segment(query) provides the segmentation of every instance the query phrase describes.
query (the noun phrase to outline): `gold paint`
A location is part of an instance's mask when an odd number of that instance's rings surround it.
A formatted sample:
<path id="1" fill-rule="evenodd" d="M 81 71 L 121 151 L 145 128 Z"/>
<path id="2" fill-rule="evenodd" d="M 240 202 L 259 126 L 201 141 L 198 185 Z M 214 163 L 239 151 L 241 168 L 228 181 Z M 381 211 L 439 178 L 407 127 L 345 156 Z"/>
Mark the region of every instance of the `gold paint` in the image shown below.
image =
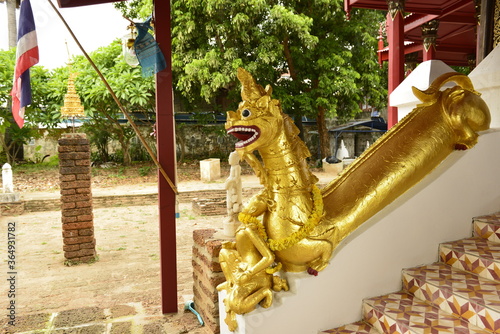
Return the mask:
<path id="1" fill-rule="evenodd" d="M 429 51 L 432 46 L 435 50 L 436 45 L 438 28 L 439 28 L 439 20 L 432 20 L 423 24 L 422 24 L 421 28 L 422 32 L 423 43 L 425 50 L 425 51 Z"/>
<path id="2" fill-rule="evenodd" d="M 392 19 L 393 21 L 398 13 L 404 16 L 404 14 L 405 0 L 387 0 L 388 8 L 388 10 Z"/>
<path id="3" fill-rule="evenodd" d="M 242 84 L 242 100 L 236 112 L 229 111 L 225 129 L 240 139 L 236 146 L 237 153 L 252 166 L 264 186 L 263 190 L 252 198 L 240 215 L 243 224 L 237 233 L 235 243 L 221 251 L 220 260 L 227 282 L 219 285 L 218 290 L 225 289 L 229 292 L 224 302 L 228 316 L 225 321 L 233 331 L 236 327 L 235 314 L 242 314 L 253 310 L 259 303 L 267 308 L 272 301 L 272 290 L 279 290 L 279 286 L 287 283 L 265 269 L 280 263 L 284 271 L 296 272 L 305 271 L 311 274 L 316 274 L 327 266 L 333 251 L 342 240 L 368 219 L 421 180 L 453 151 L 468 149 L 477 144 L 477 132 L 489 129 L 490 117 L 488 107 L 475 90 L 467 76 L 456 73 L 443 74 L 425 91 L 414 90 L 414 94 L 423 102 L 370 147 L 322 191 L 324 211 L 320 215 L 316 210 L 322 201 L 314 196 L 317 179 L 308 169 L 306 159 L 310 154 L 304 143 L 298 138 L 298 130 L 288 116 L 282 112 L 279 101 L 271 98 L 272 88 L 259 86 L 248 72 L 240 68 L 237 75 Z M 456 82 L 455 87 L 440 91 L 440 87 L 448 82 Z M 311 227 L 310 218 L 319 214 L 322 219 Z M 274 246 L 272 240 L 282 242 L 279 247 Z M 254 154 L 255 149 L 260 153 L 261 161 Z M 274 280 L 281 283 L 275 287 Z M 306 228 L 309 233 L 302 235 Z"/>
<path id="4" fill-rule="evenodd" d="M 68 79 L 68 84 L 67 93 L 64 99 L 64 105 L 61 109 L 61 117 L 72 117 L 70 118 L 79 117 L 84 117 L 84 107 L 82 106 L 80 98 L 75 89 L 74 80 L 76 76 L 76 73 L 71 73 Z"/>

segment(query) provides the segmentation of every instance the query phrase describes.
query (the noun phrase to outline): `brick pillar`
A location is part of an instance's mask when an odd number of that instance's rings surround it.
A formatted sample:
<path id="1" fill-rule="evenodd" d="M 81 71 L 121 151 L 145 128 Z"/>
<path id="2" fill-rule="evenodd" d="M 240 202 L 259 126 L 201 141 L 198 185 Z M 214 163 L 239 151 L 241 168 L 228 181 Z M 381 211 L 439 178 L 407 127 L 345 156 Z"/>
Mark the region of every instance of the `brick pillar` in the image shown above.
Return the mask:
<path id="1" fill-rule="evenodd" d="M 195 230 L 193 233 L 194 244 L 193 249 L 193 275 L 194 283 L 193 288 L 195 309 L 200 313 L 205 323 L 205 327 L 212 333 L 220 333 L 218 294 L 216 286 L 225 281 L 219 261 L 219 254 L 223 242 L 228 241 L 223 235 L 222 230 L 205 229 L 203 230 Z"/>
<path id="2" fill-rule="evenodd" d="M 63 248 L 65 257 L 68 262 L 72 264 L 83 262 L 86 263 L 95 261 L 96 255 L 93 222 L 91 182 L 90 153 L 90 146 L 85 134 L 79 133 L 64 134 L 58 141 L 59 146 L 58 149 L 59 154 L 61 201 L 63 240 L 64 244 Z"/>

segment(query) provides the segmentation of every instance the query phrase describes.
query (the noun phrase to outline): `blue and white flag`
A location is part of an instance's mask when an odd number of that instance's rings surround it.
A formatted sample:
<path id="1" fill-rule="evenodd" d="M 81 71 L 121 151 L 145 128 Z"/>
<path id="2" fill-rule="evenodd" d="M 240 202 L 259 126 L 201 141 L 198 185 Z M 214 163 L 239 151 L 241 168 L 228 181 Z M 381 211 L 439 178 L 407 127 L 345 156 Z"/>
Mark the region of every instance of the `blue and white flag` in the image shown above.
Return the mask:
<path id="1" fill-rule="evenodd" d="M 11 91 L 12 101 L 12 111 L 14 119 L 21 129 L 24 124 L 24 119 L 25 107 L 31 103 L 31 92 L 29 68 L 38 63 L 39 59 L 39 55 L 34 18 L 30 2 L 30 0 L 21 1 L 18 29 L 18 38 L 17 45 L 16 62 L 13 81 L 13 86 Z"/>
<path id="2" fill-rule="evenodd" d="M 166 68 L 166 61 L 155 39 L 149 32 L 151 17 L 143 23 L 135 23 L 138 33 L 137 37 L 134 43 L 135 52 L 142 69 L 142 76 L 147 77 L 157 73 Z"/>

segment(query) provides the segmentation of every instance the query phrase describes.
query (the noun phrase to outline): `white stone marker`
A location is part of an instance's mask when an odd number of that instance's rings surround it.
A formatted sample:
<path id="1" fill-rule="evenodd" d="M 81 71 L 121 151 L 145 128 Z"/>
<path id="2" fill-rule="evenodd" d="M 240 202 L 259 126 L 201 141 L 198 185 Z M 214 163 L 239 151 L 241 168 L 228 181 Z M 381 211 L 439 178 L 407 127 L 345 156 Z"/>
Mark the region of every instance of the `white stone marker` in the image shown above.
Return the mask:
<path id="1" fill-rule="evenodd" d="M 6 163 L 5 163 L 2 168 L 3 191 L 3 193 L 14 193 L 13 188 L 14 190 L 13 183 L 13 179 L 12 168 L 10 164 Z"/>

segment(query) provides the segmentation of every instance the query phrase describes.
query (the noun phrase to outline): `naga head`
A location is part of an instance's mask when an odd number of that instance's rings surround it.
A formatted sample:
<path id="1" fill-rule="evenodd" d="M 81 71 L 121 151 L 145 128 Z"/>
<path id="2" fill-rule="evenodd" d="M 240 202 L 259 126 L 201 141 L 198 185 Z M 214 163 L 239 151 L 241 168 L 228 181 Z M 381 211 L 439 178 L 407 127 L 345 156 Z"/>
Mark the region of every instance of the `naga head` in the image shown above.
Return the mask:
<path id="1" fill-rule="evenodd" d="M 227 111 L 227 121 L 225 125 L 226 131 L 240 140 L 235 145 L 236 150 L 240 153 L 250 153 L 273 142 L 283 130 L 283 118 L 279 101 L 271 98 L 272 90 L 271 86 L 267 85 L 265 89 L 255 81 L 251 74 L 242 68 L 238 68 L 237 76 L 242 85 L 241 95 L 242 101 L 236 111 Z"/>
<path id="2" fill-rule="evenodd" d="M 478 135 L 476 132 L 489 129 L 491 120 L 489 109 L 484 100 L 480 97 L 480 93 L 475 90 L 471 81 L 466 75 L 454 72 L 450 72 L 442 75 L 435 79 L 428 89 L 423 91 L 413 87 L 414 95 L 422 101 L 424 106 L 433 106 L 437 109 L 441 109 L 448 115 L 448 119 L 456 134 L 457 138 L 456 149 L 468 149 L 474 146 L 477 142 Z M 441 86 L 449 82 L 453 82 L 457 85 L 440 92 Z"/>

